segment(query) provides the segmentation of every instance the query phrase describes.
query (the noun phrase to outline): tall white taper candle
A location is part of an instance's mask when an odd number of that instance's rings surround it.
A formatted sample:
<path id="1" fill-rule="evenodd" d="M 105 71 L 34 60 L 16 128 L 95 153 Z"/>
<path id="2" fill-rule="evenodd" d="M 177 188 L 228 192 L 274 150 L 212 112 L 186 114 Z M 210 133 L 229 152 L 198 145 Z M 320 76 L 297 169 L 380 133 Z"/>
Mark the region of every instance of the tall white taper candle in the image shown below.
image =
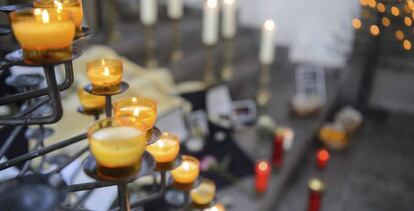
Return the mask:
<path id="1" fill-rule="evenodd" d="M 275 45 L 274 36 L 276 28 L 276 26 L 273 20 L 267 20 L 263 25 L 260 49 L 259 60 L 262 64 L 268 64 L 266 65 L 273 63 L 274 59 L 275 51 Z"/>
<path id="2" fill-rule="evenodd" d="M 156 23 L 157 19 L 157 0 L 141 0 L 140 9 L 140 14 L 141 22 L 145 25 L 153 25 Z"/>
<path id="3" fill-rule="evenodd" d="M 225 38 L 232 38 L 234 37 L 236 33 L 236 29 L 237 25 L 236 16 L 237 0 L 223 0 L 222 17 L 223 17 L 222 22 L 222 36 Z"/>
<path id="4" fill-rule="evenodd" d="M 213 45 L 217 43 L 218 39 L 218 24 L 219 18 L 218 13 L 219 11 L 218 4 L 217 0 L 207 0 L 204 6 L 203 22 L 202 39 L 203 44 L 208 45 Z"/>
<path id="5" fill-rule="evenodd" d="M 174 19 L 180 19 L 183 15 L 183 0 L 167 0 L 167 10 L 169 18 Z"/>

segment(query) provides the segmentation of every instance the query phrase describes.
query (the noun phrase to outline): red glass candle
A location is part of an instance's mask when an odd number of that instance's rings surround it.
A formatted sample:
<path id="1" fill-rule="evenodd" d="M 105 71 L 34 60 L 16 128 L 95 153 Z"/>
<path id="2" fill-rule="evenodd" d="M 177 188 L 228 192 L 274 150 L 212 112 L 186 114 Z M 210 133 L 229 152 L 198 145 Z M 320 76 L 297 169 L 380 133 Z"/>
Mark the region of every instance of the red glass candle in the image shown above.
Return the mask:
<path id="1" fill-rule="evenodd" d="M 255 182 L 256 190 L 258 193 L 262 193 L 266 191 L 268 186 L 268 179 L 271 172 L 271 167 L 269 162 L 267 161 L 262 160 L 257 162 L 255 168 L 256 178 Z"/>
<path id="2" fill-rule="evenodd" d="M 311 179 L 308 184 L 310 193 L 309 197 L 308 210 L 309 211 L 319 211 L 321 207 L 322 195 L 325 189 L 325 185 L 323 181 L 319 179 Z"/>
<path id="3" fill-rule="evenodd" d="M 272 162 L 274 166 L 279 167 L 281 167 L 283 162 L 283 135 L 281 132 L 277 132 L 275 135 L 274 139 L 273 152 Z"/>
<path id="4" fill-rule="evenodd" d="M 321 149 L 319 150 L 318 150 L 316 159 L 318 168 L 322 170 L 323 169 L 326 167 L 328 161 L 330 156 L 329 152 L 325 149 Z"/>

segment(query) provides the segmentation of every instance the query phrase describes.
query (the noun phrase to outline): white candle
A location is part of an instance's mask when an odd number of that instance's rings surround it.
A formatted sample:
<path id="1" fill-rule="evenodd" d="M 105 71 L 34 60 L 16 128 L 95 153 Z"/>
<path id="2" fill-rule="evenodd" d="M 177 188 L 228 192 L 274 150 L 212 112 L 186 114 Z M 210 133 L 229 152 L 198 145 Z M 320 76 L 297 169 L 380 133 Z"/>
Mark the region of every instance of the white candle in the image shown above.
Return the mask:
<path id="1" fill-rule="evenodd" d="M 207 0 L 205 5 L 204 8 L 203 21 L 202 42 L 206 45 L 213 45 L 217 43 L 218 39 L 218 13 L 219 9 L 218 8 L 218 4 L 217 0 Z"/>
<path id="2" fill-rule="evenodd" d="M 167 8 L 168 16 L 172 19 L 180 19 L 183 15 L 183 4 L 182 0 L 167 0 Z"/>
<path id="3" fill-rule="evenodd" d="M 275 22 L 271 20 L 267 20 L 263 25 L 261 41 L 259 60 L 262 64 L 268 64 L 266 65 L 273 63 L 274 59 L 275 50 L 274 41 L 274 35 L 276 28 Z"/>
<path id="4" fill-rule="evenodd" d="M 223 3 L 223 7 L 222 14 L 223 12 L 222 32 L 222 36 L 225 38 L 232 38 L 235 36 L 236 32 L 236 26 L 237 22 L 236 21 L 236 7 L 237 9 L 236 2 L 238 0 L 224 0 Z"/>
<path id="5" fill-rule="evenodd" d="M 140 8 L 140 12 L 141 22 L 145 25 L 154 25 L 157 20 L 157 0 L 141 0 Z"/>

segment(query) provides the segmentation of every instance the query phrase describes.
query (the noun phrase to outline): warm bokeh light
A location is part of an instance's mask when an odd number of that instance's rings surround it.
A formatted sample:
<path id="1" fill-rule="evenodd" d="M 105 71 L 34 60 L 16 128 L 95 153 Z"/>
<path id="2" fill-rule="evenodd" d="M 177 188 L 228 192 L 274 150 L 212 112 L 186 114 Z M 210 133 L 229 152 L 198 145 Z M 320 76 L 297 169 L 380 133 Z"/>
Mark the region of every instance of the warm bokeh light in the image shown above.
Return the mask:
<path id="1" fill-rule="evenodd" d="M 259 161 L 258 168 L 262 171 L 267 171 L 269 167 L 267 163 L 263 161 L 261 161 L 260 163 Z"/>
<path id="2" fill-rule="evenodd" d="M 209 8 L 213 8 L 217 7 L 218 2 L 216 1 L 218 0 L 209 0 L 207 1 L 207 5 Z"/>
<path id="3" fill-rule="evenodd" d="M 400 14 L 400 10 L 396 7 L 394 5 L 391 9 L 391 13 L 395 16 L 398 16 Z"/>
<path id="4" fill-rule="evenodd" d="M 368 4 L 368 0 L 360 0 L 360 4 L 363 6 L 367 6 Z"/>
<path id="5" fill-rule="evenodd" d="M 265 29 L 271 31 L 275 29 L 275 25 L 274 21 L 269 19 L 270 20 L 266 20 L 264 24 Z"/>
<path id="6" fill-rule="evenodd" d="M 352 26 L 356 29 L 360 29 L 362 25 L 361 21 L 357 18 L 354 18 L 352 21 Z"/>
<path id="7" fill-rule="evenodd" d="M 377 10 L 380 12 L 385 12 L 386 9 L 384 4 L 382 3 L 378 3 L 377 6 Z"/>
<path id="8" fill-rule="evenodd" d="M 368 0 L 368 6 L 374 8 L 376 5 L 376 0 Z"/>
<path id="9" fill-rule="evenodd" d="M 328 161 L 330 156 L 329 153 L 326 149 L 322 149 L 318 151 L 317 155 L 317 159 L 321 161 Z"/>
<path id="10" fill-rule="evenodd" d="M 405 36 L 403 32 L 401 30 L 397 30 L 395 33 L 396 38 L 399 40 L 403 40 Z"/>
<path id="11" fill-rule="evenodd" d="M 404 20 L 405 25 L 410 26 L 412 26 L 412 19 L 409 17 L 405 17 Z"/>
<path id="12" fill-rule="evenodd" d="M 410 41 L 408 40 L 404 40 L 403 42 L 403 46 L 405 50 L 410 50 L 412 47 L 412 45 Z"/>
<path id="13" fill-rule="evenodd" d="M 376 25 L 371 25 L 370 27 L 370 31 L 372 35 L 376 36 L 379 35 L 380 31 L 378 26 Z"/>
<path id="14" fill-rule="evenodd" d="M 387 27 L 390 26 L 390 19 L 387 17 L 383 17 L 381 21 L 383 25 Z"/>

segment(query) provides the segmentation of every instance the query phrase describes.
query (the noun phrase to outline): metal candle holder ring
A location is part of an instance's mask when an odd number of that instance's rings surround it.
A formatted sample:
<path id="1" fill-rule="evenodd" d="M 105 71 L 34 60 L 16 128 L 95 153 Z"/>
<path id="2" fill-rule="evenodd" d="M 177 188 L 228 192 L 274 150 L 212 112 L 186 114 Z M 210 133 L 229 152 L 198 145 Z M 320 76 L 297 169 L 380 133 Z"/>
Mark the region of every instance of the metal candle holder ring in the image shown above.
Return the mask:
<path id="1" fill-rule="evenodd" d="M 181 155 L 178 155 L 176 159 L 174 161 L 166 163 L 156 163 L 156 166 L 155 171 L 170 171 L 180 166 L 183 160 Z"/>

